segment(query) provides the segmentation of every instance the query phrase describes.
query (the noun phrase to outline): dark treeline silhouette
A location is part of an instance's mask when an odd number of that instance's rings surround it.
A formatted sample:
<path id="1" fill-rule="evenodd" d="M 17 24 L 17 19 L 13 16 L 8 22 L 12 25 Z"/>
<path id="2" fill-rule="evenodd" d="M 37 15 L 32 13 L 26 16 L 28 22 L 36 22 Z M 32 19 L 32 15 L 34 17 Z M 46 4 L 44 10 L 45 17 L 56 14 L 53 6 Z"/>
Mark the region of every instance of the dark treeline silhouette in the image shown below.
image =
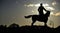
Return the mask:
<path id="1" fill-rule="evenodd" d="M 2 26 L 4 25 L 0 25 L 0 33 L 23 33 L 36 32 L 43 33 L 43 32 L 47 33 L 45 32 L 60 32 L 60 27 L 55 28 L 51 28 L 47 26 L 20 26 L 17 24 L 14 23 L 12 24 L 11 25 L 7 27 L 6 25 Z"/>

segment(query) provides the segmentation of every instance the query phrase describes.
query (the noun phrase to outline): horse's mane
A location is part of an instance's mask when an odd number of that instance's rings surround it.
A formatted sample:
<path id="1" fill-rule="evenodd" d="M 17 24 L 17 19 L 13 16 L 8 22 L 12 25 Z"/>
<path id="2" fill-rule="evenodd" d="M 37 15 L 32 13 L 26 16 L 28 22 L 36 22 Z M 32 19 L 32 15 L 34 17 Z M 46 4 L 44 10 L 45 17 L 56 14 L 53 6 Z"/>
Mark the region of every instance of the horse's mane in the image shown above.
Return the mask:
<path id="1" fill-rule="evenodd" d="M 51 16 L 50 15 L 50 11 L 46 11 L 48 12 L 44 15 L 47 17 Z"/>

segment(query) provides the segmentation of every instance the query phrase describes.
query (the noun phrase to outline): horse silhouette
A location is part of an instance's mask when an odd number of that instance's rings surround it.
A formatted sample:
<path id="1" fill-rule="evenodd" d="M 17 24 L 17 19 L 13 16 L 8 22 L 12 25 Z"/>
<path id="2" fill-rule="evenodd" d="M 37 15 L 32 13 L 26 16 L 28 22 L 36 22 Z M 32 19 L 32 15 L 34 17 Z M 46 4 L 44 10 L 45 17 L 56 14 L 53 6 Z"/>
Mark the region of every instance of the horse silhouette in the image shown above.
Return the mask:
<path id="1" fill-rule="evenodd" d="M 25 16 L 25 18 L 29 18 L 32 17 L 32 22 L 31 26 L 33 26 L 33 24 L 37 21 L 44 22 L 46 27 L 48 25 L 46 24 L 48 20 L 48 18 L 50 15 L 50 11 L 47 11 L 47 13 L 43 15 L 31 15 Z"/>

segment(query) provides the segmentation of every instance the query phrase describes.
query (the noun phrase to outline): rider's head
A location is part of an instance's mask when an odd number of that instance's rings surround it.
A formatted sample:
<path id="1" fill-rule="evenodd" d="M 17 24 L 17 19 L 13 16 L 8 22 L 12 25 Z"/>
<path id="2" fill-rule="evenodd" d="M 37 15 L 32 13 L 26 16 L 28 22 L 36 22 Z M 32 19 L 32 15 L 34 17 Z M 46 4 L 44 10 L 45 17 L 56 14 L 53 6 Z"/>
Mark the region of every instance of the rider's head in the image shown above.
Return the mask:
<path id="1" fill-rule="evenodd" d="M 41 3 L 40 5 L 42 6 L 44 4 Z"/>

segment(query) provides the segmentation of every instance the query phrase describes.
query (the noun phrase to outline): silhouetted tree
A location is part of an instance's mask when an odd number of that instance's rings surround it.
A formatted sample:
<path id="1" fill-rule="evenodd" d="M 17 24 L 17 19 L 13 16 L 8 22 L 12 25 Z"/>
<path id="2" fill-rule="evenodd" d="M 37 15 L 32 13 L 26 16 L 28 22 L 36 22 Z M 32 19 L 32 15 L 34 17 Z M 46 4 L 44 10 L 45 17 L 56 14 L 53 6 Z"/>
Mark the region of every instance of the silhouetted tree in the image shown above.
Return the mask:
<path id="1" fill-rule="evenodd" d="M 14 23 L 9 26 L 11 28 L 15 28 L 19 27 L 19 25 Z"/>

